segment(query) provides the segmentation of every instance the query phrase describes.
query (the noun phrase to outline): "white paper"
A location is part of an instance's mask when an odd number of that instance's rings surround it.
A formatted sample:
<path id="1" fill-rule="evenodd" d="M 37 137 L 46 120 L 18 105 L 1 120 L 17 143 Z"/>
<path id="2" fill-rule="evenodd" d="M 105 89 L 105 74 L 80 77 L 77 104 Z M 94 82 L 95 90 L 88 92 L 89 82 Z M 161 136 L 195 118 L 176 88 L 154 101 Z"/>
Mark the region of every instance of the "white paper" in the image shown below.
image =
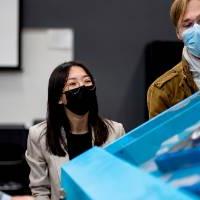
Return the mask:
<path id="1" fill-rule="evenodd" d="M 58 49 L 64 49 L 73 50 L 74 36 L 74 31 L 72 29 L 68 28 L 64 28 L 62 29 L 50 29 L 47 31 L 48 39 L 48 46 L 49 48 Z"/>
<path id="2" fill-rule="evenodd" d="M 0 27 L 1 25 L 0 34 L 0 66 L 5 67 L 14 67 L 18 66 L 18 55 L 19 51 L 18 42 L 19 32 L 18 28 L 19 16 L 19 12 L 18 8 L 19 4 L 18 0 L 0 0 Z"/>

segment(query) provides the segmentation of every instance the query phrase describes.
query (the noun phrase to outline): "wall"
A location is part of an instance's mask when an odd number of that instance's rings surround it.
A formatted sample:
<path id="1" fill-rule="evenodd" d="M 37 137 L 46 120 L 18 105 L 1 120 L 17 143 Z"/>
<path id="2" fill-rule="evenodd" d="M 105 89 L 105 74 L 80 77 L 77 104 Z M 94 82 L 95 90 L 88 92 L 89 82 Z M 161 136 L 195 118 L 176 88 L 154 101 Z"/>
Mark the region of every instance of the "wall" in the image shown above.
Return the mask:
<path id="1" fill-rule="evenodd" d="M 50 40 L 46 29 L 24 29 L 22 33 L 22 64 L 23 72 L 1 72 L 0 75 L 1 97 L 0 100 L 0 123 L 6 124 L 9 123 L 20 124 L 24 124 L 29 127 L 33 122 L 34 119 L 40 119 L 45 117 L 46 113 L 47 89 L 48 79 L 53 68 L 59 64 L 64 61 L 71 60 L 73 56 L 72 52 L 65 49 L 60 50 L 49 48 L 49 42 Z"/>
<path id="2" fill-rule="evenodd" d="M 22 0 L 23 11 L 22 16 L 22 28 L 68 27 L 72 27 L 75 31 L 75 59 L 82 61 L 88 65 L 96 77 L 98 94 L 101 113 L 102 115 L 124 123 L 128 131 L 144 121 L 145 100 L 146 96 L 145 91 L 145 81 L 144 77 L 145 73 L 144 59 L 145 57 L 144 53 L 145 45 L 154 40 L 176 40 L 175 32 L 169 18 L 169 5 L 171 1 L 149 0 L 142 0 L 138 1 L 128 0 L 86 0 L 82 1 L 74 0 L 61 0 L 57 1 L 53 0 Z M 22 87 L 22 77 L 26 75 L 24 73 L 15 75 L 5 75 L 12 77 L 7 88 L 11 88 L 16 87 L 12 93 L 6 94 L 6 91 L 0 95 L 7 95 L 12 107 L 13 102 L 17 102 L 16 96 L 17 88 Z M 29 57 L 29 62 L 35 62 L 33 58 L 37 55 L 24 51 L 23 58 Z M 16 108 L 15 112 L 23 113 L 28 111 L 21 108 L 18 104 L 23 104 L 18 102 Z M 38 102 L 45 98 L 45 94 L 37 93 Z M 13 84 L 12 79 L 15 79 L 19 77 L 18 83 Z M 23 64 L 24 70 L 29 70 L 27 66 Z M 36 71 L 38 66 L 34 66 Z M 46 80 L 47 76 L 42 78 Z M 34 100 L 29 98 L 30 102 Z M 12 116 L 12 113 L 6 114 Z M 56 58 L 56 53 L 53 57 Z M 32 109 L 39 109 L 35 107 Z M 16 78 L 11 76 L 17 76 Z"/>

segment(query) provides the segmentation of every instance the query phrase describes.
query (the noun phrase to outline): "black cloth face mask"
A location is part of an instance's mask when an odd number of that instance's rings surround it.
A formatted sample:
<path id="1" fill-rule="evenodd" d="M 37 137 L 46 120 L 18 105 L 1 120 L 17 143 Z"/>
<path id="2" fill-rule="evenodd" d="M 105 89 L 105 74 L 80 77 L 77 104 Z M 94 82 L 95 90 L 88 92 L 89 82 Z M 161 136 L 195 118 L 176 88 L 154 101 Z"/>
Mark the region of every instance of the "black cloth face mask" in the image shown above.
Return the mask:
<path id="1" fill-rule="evenodd" d="M 78 115 L 83 115 L 85 114 L 92 109 L 92 107 L 94 104 L 96 100 L 96 87 L 94 86 L 81 86 L 81 87 L 71 90 L 65 92 L 66 97 L 67 101 L 66 108 L 70 110 L 72 112 Z"/>

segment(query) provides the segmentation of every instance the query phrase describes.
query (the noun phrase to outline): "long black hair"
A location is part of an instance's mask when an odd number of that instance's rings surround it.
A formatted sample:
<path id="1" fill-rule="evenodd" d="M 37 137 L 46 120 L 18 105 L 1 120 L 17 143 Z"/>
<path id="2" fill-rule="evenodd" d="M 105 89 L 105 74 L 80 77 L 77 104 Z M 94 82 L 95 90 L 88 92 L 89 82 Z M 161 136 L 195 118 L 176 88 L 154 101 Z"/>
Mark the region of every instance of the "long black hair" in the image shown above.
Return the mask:
<path id="1" fill-rule="evenodd" d="M 65 114 L 64 105 L 58 103 L 61 97 L 65 83 L 68 78 L 71 67 L 76 66 L 81 67 L 89 76 L 95 85 L 94 79 L 92 75 L 88 69 L 82 64 L 77 62 L 65 62 L 56 67 L 52 73 L 49 79 L 48 90 L 47 115 L 47 121 L 46 142 L 47 148 L 49 152 L 55 155 L 61 156 L 65 156 L 65 152 L 62 145 L 63 138 L 61 134 L 61 130 L 64 122 L 66 136 L 70 133 L 71 129 L 70 125 L 69 120 Z M 94 144 L 98 146 L 102 145 L 106 140 L 108 136 L 109 132 L 109 126 L 112 126 L 109 122 L 102 119 L 101 118 L 98 113 L 98 108 L 97 97 L 94 104 L 89 112 L 88 123 L 89 128 L 93 128 L 94 132 Z"/>

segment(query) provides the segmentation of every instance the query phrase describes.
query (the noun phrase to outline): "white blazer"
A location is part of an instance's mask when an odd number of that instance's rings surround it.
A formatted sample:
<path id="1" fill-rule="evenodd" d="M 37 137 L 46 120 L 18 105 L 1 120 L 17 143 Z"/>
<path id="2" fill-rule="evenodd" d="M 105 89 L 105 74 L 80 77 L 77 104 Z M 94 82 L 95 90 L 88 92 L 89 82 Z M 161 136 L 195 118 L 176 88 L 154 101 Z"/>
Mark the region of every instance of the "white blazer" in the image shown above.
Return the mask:
<path id="1" fill-rule="evenodd" d="M 0 191 L 0 200 L 7 200 L 11 199 L 11 196 L 8 195 Z"/>
<path id="2" fill-rule="evenodd" d="M 30 181 L 30 186 L 32 194 L 37 200 L 59 200 L 62 195 L 60 188 L 60 175 L 61 167 L 64 163 L 69 161 L 69 156 L 66 152 L 66 157 L 62 157 L 51 154 L 46 148 L 46 122 L 42 122 L 42 123 L 32 126 L 29 131 L 28 141 L 27 142 L 26 159 L 30 167 L 30 173 L 29 177 Z M 104 146 L 109 143 L 113 141 L 123 135 L 125 131 L 122 124 L 112 121 L 108 120 L 111 124 L 113 128 L 109 128 L 109 135 L 107 141 L 101 146 Z"/>

